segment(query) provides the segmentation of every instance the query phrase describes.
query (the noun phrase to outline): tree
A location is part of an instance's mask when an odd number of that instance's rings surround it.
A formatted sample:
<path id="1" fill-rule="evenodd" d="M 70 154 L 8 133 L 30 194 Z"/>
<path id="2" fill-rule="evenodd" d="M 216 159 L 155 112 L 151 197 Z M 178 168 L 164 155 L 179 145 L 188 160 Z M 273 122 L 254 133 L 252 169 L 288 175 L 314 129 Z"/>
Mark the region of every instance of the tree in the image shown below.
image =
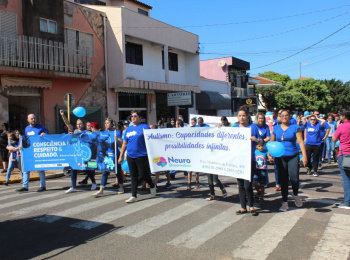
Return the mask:
<path id="1" fill-rule="evenodd" d="M 333 100 L 328 89 L 326 85 L 312 78 L 302 79 L 297 79 L 289 81 L 286 85 L 286 91 L 292 91 L 301 93 L 308 98 L 308 104 L 304 110 L 319 110 L 323 113 L 328 113 L 327 109 Z"/>
<path id="2" fill-rule="evenodd" d="M 279 93 L 284 91 L 284 86 L 278 85 L 267 85 L 263 86 L 259 86 L 256 88 L 256 92 L 261 95 L 261 98 L 264 104 L 262 104 L 268 112 L 272 110 L 276 107 L 278 107 L 276 99 L 276 95 Z"/>
<path id="3" fill-rule="evenodd" d="M 279 108 L 282 109 L 288 109 L 292 111 L 303 111 L 307 110 L 309 102 L 309 98 L 304 95 L 304 94 L 294 90 L 289 90 L 287 91 L 281 92 L 276 95 L 276 100 Z"/>
<path id="4" fill-rule="evenodd" d="M 287 75 L 283 75 L 276 72 L 271 71 L 267 71 L 269 72 L 259 73 L 260 78 L 261 77 L 263 77 L 272 80 L 282 83 L 282 85 L 286 85 L 287 82 L 291 80 L 291 78 Z"/>
<path id="5" fill-rule="evenodd" d="M 343 108 L 348 107 L 350 106 L 350 82 L 343 83 L 342 81 L 334 79 L 330 79 L 332 80 L 326 80 L 320 81 L 321 84 L 325 84 L 330 92 L 330 96 L 331 96 L 333 100 L 332 101 L 327 108 L 327 112 L 331 113 L 332 112 L 334 113 L 338 111 Z"/>

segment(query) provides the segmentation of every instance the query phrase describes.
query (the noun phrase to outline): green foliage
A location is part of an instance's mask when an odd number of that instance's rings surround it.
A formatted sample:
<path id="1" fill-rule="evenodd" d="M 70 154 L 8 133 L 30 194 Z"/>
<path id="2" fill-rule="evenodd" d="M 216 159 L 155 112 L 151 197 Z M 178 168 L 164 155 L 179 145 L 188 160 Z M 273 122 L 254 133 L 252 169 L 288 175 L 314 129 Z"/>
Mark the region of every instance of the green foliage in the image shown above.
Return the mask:
<path id="1" fill-rule="evenodd" d="M 308 102 L 306 106 L 302 110 L 307 110 L 311 111 L 316 109 L 323 113 L 328 113 L 327 108 L 329 107 L 333 100 L 328 89 L 326 85 L 312 78 L 302 79 L 304 80 L 297 79 L 289 81 L 286 85 L 286 91 L 298 92 L 302 94 L 307 98 Z"/>
<path id="2" fill-rule="evenodd" d="M 278 108 L 284 109 L 288 109 L 292 111 L 305 111 L 308 106 L 310 99 L 302 93 L 294 90 L 286 90 L 288 91 L 281 92 L 276 95 L 276 99 L 278 106 Z"/>
<path id="3" fill-rule="evenodd" d="M 278 107 L 276 99 L 276 95 L 279 93 L 284 91 L 284 86 L 278 85 L 267 85 L 265 86 L 258 86 L 256 89 L 257 94 L 261 94 L 262 100 L 265 104 L 265 108 L 268 112 L 269 111 L 273 110 L 273 108 Z"/>
<path id="4" fill-rule="evenodd" d="M 343 83 L 342 81 L 334 79 L 330 79 L 332 80 L 326 80 L 320 81 L 321 84 L 325 84 L 330 92 L 330 95 L 332 99 L 332 101 L 327 108 L 327 112 L 334 113 L 345 107 L 350 107 L 350 82 Z"/>
<path id="5" fill-rule="evenodd" d="M 271 71 L 267 71 L 269 72 L 259 73 L 260 78 L 261 77 L 262 77 L 276 81 L 282 83 L 282 85 L 286 85 L 287 82 L 291 80 L 291 78 L 287 75 L 283 75 L 276 72 Z"/>

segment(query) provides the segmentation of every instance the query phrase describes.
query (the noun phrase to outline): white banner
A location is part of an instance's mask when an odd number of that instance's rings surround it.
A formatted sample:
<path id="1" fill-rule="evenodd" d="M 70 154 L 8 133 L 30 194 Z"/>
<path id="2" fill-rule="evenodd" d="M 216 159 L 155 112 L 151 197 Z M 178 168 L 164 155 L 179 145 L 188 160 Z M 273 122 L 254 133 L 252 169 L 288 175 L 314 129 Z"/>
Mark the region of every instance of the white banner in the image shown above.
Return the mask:
<path id="1" fill-rule="evenodd" d="M 191 121 L 192 118 L 194 118 L 198 119 L 198 117 L 202 117 L 204 121 L 204 123 L 209 125 L 211 126 L 215 126 L 219 124 L 221 124 L 221 116 L 209 116 L 194 114 L 190 114 L 189 122 L 190 120 Z M 232 124 L 235 123 L 239 122 L 238 121 L 237 117 L 228 117 L 227 115 L 228 122 Z M 251 116 L 252 122 L 254 122 L 255 118 L 255 116 Z M 189 127 L 191 124 L 191 122 L 190 121 L 189 123 Z"/>
<path id="2" fill-rule="evenodd" d="M 227 127 L 223 128 L 195 127 L 191 128 L 153 129 L 144 131 L 145 138 L 149 161 L 152 172 L 176 170 L 185 171 L 202 172 L 228 176 L 250 180 L 251 164 L 251 132 L 250 128 Z"/>

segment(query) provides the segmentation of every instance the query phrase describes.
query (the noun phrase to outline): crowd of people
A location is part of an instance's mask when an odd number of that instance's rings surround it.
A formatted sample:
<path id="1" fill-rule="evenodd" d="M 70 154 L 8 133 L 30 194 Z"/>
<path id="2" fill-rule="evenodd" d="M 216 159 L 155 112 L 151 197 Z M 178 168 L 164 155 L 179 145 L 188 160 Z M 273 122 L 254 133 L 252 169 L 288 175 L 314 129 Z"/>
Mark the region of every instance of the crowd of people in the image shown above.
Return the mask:
<path id="1" fill-rule="evenodd" d="M 246 109 L 242 108 L 237 113 L 237 122 L 230 123 L 225 116 L 221 117 L 221 123 L 215 127 L 242 127 L 251 129 L 251 180 L 237 179 L 241 208 L 235 214 L 244 214 L 249 212 L 252 216 L 257 216 L 258 212 L 254 207 L 254 201 L 258 201 L 262 206 L 265 202 L 264 198 L 265 188 L 269 183 L 268 168 L 268 162 L 273 164 L 275 175 L 275 191 L 281 191 L 282 199 L 282 204 L 279 210 L 285 211 L 289 210 L 288 199 L 289 182 L 291 183 L 293 198 L 296 207 L 302 207 L 303 203 L 298 195 L 300 168 L 303 166 L 307 168 L 307 174 L 318 178 L 323 163 L 337 162 L 343 180 L 344 200 L 339 206 L 341 208 L 350 209 L 350 169 L 345 166 L 350 154 L 350 109 L 343 109 L 337 114 L 322 115 L 316 110 L 311 113 L 307 112 L 297 115 L 292 115 L 290 111 L 282 109 L 273 114 L 273 129 L 267 125 L 265 114 L 260 112 L 256 113 L 254 122 Z M 121 168 L 121 164 L 126 160 L 129 168 L 131 179 L 131 196 L 124 202 L 132 203 L 137 201 L 137 195 L 138 185 L 142 182 L 150 188 L 150 193 L 152 197 L 156 196 L 156 191 L 161 172 L 152 173 L 156 176 L 152 179 L 144 136 L 144 130 L 165 128 L 166 123 L 161 120 L 154 125 L 148 126 L 143 120 L 139 111 L 132 111 L 129 120 L 122 121 L 117 124 L 110 118 L 105 118 L 103 131 L 114 131 L 118 162 L 114 187 L 118 187 L 117 194 L 123 194 L 126 173 Z M 19 130 L 9 131 L 8 126 L 5 122 L 1 127 L 0 144 L 4 170 L 1 172 L 7 172 L 5 186 L 9 183 L 11 174 L 16 163 L 20 170 L 22 178 L 22 187 L 15 191 L 22 192 L 28 191 L 30 172 L 22 172 L 20 160 L 21 152 Z M 75 127 L 69 122 L 61 109 L 60 114 L 67 130 L 67 134 L 73 134 L 102 131 L 97 122 L 85 122 L 81 119 L 77 119 Z M 86 176 L 79 184 L 84 185 L 91 179 L 91 190 L 94 190 L 93 196 L 102 196 L 111 170 L 103 167 L 100 186 L 98 192 L 95 176 L 95 170 L 85 170 Z M 29 114 L 27 118 L 28 125 L 25 130 L 25 136 L 49 134 L 44 125 L 37 124 L 35 114 Z M 227 191 L 219 179 L 219 175 L 207 174 L 210 195 L 206 200 L 210 201 L 215 199 L 215 184 L 221 189 L 223 199 L 227 197 Z M 284 154 L 278 157 L 270 155 L 268 147 L 273 142 L 280 142 L 284 148 Z M 179 128 L 187 126 L 181 114 L 177 119 L 173 118 L 167 123 L 167 128 Z M 65 193 L 75 193 L 77 189 L 77 170 L 70 170 L 71 186 Z M 191 190 L 192 174 L 196 177 L 195 190 L 200 187 L 198 172 L 184 172 L 187 180 L 187 189 Z M 188 127 L 209 127 L 201 117 L 191 119 Z M 39 171 L 40 185 L 38 192 L 46 191 L 45 171 Z M 167 179 L 165 188 L 171 188 L 171 180 L 177 172 L 164 172 Z M 254 197 L 254 188 L 256 192 Z"/>

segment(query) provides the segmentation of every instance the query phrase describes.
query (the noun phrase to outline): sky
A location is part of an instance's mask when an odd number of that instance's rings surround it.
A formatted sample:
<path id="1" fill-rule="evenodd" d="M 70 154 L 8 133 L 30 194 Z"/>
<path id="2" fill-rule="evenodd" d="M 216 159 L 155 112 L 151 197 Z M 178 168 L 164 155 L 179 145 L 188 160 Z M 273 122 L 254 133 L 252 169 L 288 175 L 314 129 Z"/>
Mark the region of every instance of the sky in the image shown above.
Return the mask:
<path id="1" fill-rule="evenodd" d="M 254 76 L 267 71 L 272 71 L 289 75 L 292 79 L 300 77 L 300 68 L 302 77 L 312 77 L 316 79 L 336 79 L 345 82 L 350 81 L 350 0 L 331 1 L 327 0 L 246 0 L 242 1 L 230 0 L 141 0 L 154 8 L 150 12 L 151 17 L 195 34 L 199 36 L 200 60 L 204 60 L 232 56 L 250 62 L 250 75 Z"/>

